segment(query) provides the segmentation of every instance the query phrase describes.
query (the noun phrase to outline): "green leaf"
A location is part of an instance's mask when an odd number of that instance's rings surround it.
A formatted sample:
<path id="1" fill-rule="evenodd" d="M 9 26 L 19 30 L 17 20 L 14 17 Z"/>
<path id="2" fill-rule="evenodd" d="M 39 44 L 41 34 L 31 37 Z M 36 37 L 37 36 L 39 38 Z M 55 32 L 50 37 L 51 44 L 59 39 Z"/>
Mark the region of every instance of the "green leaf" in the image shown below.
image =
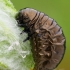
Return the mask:
<path id="1" fill-rule="evenodd" d="M 15 14 L 16 16 L 17 11 L 14 7 L 12 3 L 11 4 L 10 0 L 0 0 L 0 70 L 31 70 L 29 69 L 33 68 L 34 64 L 32 56 L 31 49 L 30 41 L 27 41 L 23 43 L 23 38 L 24 40 L 27 36 L 27 34 L 20 35 L 20 34 L 22 30 L 23 29 L 20 29 L 17 25 L 17 23 L 15 19 Z"/>

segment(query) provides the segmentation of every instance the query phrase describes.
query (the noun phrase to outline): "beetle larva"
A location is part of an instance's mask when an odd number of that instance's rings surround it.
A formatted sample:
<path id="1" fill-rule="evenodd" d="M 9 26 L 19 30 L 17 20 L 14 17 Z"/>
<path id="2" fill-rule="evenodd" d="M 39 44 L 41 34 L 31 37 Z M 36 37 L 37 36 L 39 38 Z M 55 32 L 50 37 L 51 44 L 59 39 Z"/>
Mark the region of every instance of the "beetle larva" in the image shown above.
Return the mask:
<path id="1" fill-rule="evenodd" d="M 20 10 L 16 17 L 17 23 L 18 21 L 18 26 L 23 27 L 24 27 L 24 30 L 20 33 L 22 34 L 24 32 L 28 33 L 28 37 L 23 41 L 25 41 L 30 39 L 31 40 L 32 48 L 33 55 L 35 63 L 35 66 L 33 70 L 52 70 L 59 64 L 62 59 L 64 55 L 65 49 L 65 38 L 64 36 L 61 28 L 54 20 L 43 13 L 33 9 L 29 8 L 25 8 L 25 9 Z"/>

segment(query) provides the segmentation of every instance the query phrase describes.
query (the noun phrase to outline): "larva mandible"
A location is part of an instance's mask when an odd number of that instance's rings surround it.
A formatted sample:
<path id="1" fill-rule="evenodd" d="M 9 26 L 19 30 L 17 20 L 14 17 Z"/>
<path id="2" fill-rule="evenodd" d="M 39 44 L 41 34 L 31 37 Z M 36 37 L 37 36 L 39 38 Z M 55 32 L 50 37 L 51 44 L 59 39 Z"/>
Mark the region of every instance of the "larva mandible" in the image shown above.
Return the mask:
<path id="1" fill-rule="evenodd" d="M 59 64 L 62 59 L 64 55 L 65 49 L 65 38 L 63 34 L 63 32 L 61 28 L 55 21 L 56 20 L 54 20 L 43 13 L 33 9 L 29 8 L 25 8 L 25 9 L 20 10 L 17 15 L 16 17 L 17 23 L 18 21 L 18 26 L 23 27 L 24 27 L 24 30 L 20 33 L 22 34 L 24 32 L 28 33 L 28 37 L 24 40 L 25 43 L 25 41 L 30 39 L 32 46 L 32 50 L 35 63 L 35 66 L 33 70 L 52 70 Z"/>

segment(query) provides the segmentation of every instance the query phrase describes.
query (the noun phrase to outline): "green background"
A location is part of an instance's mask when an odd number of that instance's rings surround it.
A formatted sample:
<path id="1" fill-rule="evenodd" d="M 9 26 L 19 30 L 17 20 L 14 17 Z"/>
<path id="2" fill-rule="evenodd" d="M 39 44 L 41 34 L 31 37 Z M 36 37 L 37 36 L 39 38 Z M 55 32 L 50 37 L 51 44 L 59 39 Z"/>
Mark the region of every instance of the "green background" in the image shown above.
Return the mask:
<path id="1" fill-rule="evenodd" d="M 17 10 L 28 7 L 33 8 L 39 11 L 43 12 L 52 18 L 56 20 L 58 24 L 62 27 L 64 34 L 66 38 L 66 50 L 65 55 L 62 61 L 59 65 L 56 70 L 70 70 L 70 42 L 69 44 L 70 40 L 70 0 L 10 0 L 14 3 L 13 4 Z"/>

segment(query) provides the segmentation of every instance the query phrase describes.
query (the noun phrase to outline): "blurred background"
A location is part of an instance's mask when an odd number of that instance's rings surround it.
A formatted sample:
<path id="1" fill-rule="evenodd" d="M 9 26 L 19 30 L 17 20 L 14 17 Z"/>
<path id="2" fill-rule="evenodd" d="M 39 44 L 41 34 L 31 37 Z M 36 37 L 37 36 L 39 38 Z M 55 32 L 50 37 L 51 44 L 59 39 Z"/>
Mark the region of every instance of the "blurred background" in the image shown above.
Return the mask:
<path id="1" fill-rule="evenodd" d="M 39 11 L 43 12 L 49 16 L 50 17 L 54 19 L 54 21 L 55 19 L 57 23 L 61 26 L 63 31 L 66 38 L 66 50 L 65 55 L 62 61 L 56 69 L 57 70 L 70 70 L 70 42 L 69 44 L 70 40 L 70 0 L 11 0 L 13 4 L 17 11 L 23 8 L 30 7 L 28 8 L 33 8 Z"/>

